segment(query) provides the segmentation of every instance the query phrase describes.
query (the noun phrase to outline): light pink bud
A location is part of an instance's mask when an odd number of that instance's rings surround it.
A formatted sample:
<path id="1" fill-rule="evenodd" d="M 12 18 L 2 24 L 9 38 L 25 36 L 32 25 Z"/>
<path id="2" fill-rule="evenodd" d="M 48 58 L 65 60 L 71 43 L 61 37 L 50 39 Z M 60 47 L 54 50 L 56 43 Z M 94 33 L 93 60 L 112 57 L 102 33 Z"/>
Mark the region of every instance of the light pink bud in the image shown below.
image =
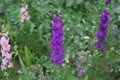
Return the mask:
<path id="1" fill-rule="evenodd" d="M 6 66 L 5 65 L 1 65 L 1 69 L 4 70 L 6 70 Z"/>
<path id="2" fill-rule="evenodd" d="M 21 12 L 22 14 L 27 11 L 28 7 L 28 5 L 23 6 L 20 10 L 20 14 Z"/>
<path id="3" fill-rule="evenodd" d="M 8 68 L 13 68 L 13 63 L 11 62 L 8 63 Z"/>
<path id="4" fill-rule="evenodd" d="M 3 50 L 9 52 L 10 50 L 10 45 L 9 44 L 5 46 L 2 46 Z"/>
<path id="5" fill-rule="evenodd" d="M 5 58 L 9 60 L 10 59 L 12 58 L 12 54 L 10 54 L 7 52 L 5 56 Z"/>
<path id="6" fill-rule="evenodd" d="M 1 46 L 5 46 L 8 45 L 9 39 L 8 41 L 4 35 L 2 38 L 1 36 L 0 44 Z"/>
<path id="7" fill-rule="evenodd" d="M 27 16 L 26 20 L 29 20 L 30 18 L 31 17 Z"/>
<path id="8" fill-rule="evenodd" d="M 2 65 L 7 65 L 8 61 L 6 58 L 3 58 L 2 61 Z"/>
<path id="9" fill-rule="evenodd" d="M 4 57 L 6 53 L 4 50 L 1 50 L 2 57 Z"/>

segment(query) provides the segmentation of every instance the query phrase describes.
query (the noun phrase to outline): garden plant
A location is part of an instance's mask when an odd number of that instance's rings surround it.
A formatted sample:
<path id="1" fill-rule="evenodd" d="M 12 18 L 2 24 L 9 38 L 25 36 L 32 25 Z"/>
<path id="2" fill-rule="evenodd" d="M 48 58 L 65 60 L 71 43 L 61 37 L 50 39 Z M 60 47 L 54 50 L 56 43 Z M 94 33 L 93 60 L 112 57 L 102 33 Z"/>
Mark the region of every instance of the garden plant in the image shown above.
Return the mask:
<path id="1" fill-rule="evenodd" d="M 0 0 L 0 80 L 120 80 L 120 0 Z"/>

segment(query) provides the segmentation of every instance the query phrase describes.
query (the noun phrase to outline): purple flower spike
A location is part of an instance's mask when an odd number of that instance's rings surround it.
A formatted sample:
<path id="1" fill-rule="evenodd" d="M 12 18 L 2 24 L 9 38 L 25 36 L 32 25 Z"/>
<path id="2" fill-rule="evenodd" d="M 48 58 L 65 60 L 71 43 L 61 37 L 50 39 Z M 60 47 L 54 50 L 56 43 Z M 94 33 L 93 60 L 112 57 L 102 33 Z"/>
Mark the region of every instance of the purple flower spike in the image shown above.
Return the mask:
<path id="1" fill-rule="evenodd" d="M 79 68 L 77 74 L 79 75 L 77 76 L 81 76 L 84 72 L 84 69 L 80 68 Z"/>
<path id="2" fill-rule="evenodd" d="M 105 52 L 106 48 L 105 43 L 106 45 L 106 40 L 105 39 L 107 36 L 108 28 L 108 24 L 110 20 L 110 15 L 105 9 L 104 11 L 101 15 L 100 18 L 100 22 L 99 29 L 96 33 L 96 37 L 98 38 L 98 41 L 94 43 L 95 48 L 99 48 L 101 52 Z"/>
<path id="3" fill-rule="evenodd" d="M 107 6 L 109 4 L 111 0 L 106 0 L 105 3 Z"/>
<path id="4" fill-rule="evenodd" d="M 51 58 L 51 62 L 54 63 L 55 63 L 61 66 L 63 64 L 64 58 L 64 50 L 62 46 L 63 46 L 63 42 L 64 42 L 63 36 L 64 32 L 62 26 L 62 22 L 61 15 L 59 15 L 53 14 L 52 28 L 51 26 L 52 30 L 52 38 L 50 42 L 50 46 L 51 52 L 50 54 Z"/>

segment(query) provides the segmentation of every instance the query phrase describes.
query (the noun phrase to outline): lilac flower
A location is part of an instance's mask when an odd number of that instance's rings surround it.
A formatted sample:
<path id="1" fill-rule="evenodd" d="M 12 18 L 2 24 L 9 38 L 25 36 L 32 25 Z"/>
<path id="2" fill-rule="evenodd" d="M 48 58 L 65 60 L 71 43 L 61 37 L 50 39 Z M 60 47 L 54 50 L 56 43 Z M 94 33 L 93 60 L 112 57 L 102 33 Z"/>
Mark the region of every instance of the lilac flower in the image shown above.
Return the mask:
<path id="1" fill-rule="evenodd" d="M 51 62 L 55 63 L 59 65 L 62 65 L 64 60 L 63 56 L 64 58 L 64 50 L 62 46 L 63 46 L 63 42 L 64 42 L 63 36 L 64 32 L 62 26 L 62 22 L 61 15 L 57 15 L 55 14 L 53 15 L 52 28 L 51 26 L 52 30 L 52 37 L 50 43 L 51 54 L 50 52 L 51 60 Z"/>
<path id="2" fill-rule="evenodd" d="M 98 41 L 94 43 L 95 48 L 99 48 L 101 52 L 105 52 L 106 48 L 105 43 L 106 45 L 106 40 L 105 39 L 107 35 L 108 29 L 108 23 L 110 20 L 110 15 L 105 9 L 104 12 L 101 14 L 100 19 L 99 31 L 97 33 L 96 31 L 96 36 L 98 39 Z"/>
<path id="3" fill-rule="evenodd" d="M 109 4 L 111 0 L 106 0 L 105 3 L 107 6 Z"/>
<path id="4" fill-rule="evenodd" d="M 13 63 L 11 62 L 10 61 L 11 57 L 12 59 L 12 54 L 9 53 L 10 51 L 9 38 L 8 40 L 7 34 L 6 36 L 2 36 L 0 40 L 0 44 L 2 49 L 1 51 L 2 57 L 1 69 L 4 70 L 5 70 L 8 68 L 6 67 L 11 68 L 13 67 Z"/>
<path id="5" fill-rule="evenodd" d="M 77 76 L 81 76 L 84 72 L 84 69 L 83 68 L 79 68 L 77 74 L 79 75 Z"/>
<path id="6" fill-rule="evenodd" d="M 27 12 L 28 8 L 28 5 L 23 5 L 20 10 L 21 16 L 21 22 L 24 22 L 30 19 L 29 15 L 28 14 L 28 10 Z"/>

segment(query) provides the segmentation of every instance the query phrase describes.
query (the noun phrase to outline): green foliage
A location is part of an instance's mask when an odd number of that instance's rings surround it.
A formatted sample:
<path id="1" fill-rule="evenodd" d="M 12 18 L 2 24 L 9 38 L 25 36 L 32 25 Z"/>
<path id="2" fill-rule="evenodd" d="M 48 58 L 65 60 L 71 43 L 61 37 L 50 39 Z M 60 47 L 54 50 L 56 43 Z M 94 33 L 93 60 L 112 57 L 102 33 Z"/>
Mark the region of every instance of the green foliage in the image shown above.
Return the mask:
<path id="1" fill-rule="evenodd" d="M 120 61 L 119 57 L 120 53 L 120 45 L 119 47 L 120 41 L 120 22 L 119 24 L 120 18 L 120 0 L 112 0 L 110 5 L 106 6 L 105 7 L 104 2 L 106 0 L 0 0 L 0 32 L 4 32 L 8 31 L 10 40 L 11 47 L 11 51 L 14 51 L 14 60 L 15 64 L 13 65 L 17 65 L 20 64 L 22 69 L 23 73 L 19 78 L 19 80 L 31 80 L 28 73 L 30 73 L 32 65 L 34 65 L 34 67 L 38 64 L 40 64 L 42 69 L 38 70 L 38 67 L 37 69 L 32 71 L 34 75 L 38 77 L 39 73 L 43 78 L 46 77 L 46 80 L 111 80 L 112 77 L 114 77 L 118 80 L 120 79 L 119 71 L 120 67 L 119 61 Z M 54 64 L 51 64 L 49 55 L 50 51 L 51 26 L 51 22 L 53 13 L 55 13 L 59 10 L 60 10 L 62 14 L 64 32 L 64 37 L 65 41 L 64 43 L 65 55 L 65 59 L 64 66 L 61 67 Z M 93 45 L 96 40 L 95 34 L 98 29 L 100 15 L 104 9 L 106 9 L 110 12 L 111 16 L 111 20 L 109 24 L 109 29 L 107 39 L 107 50 L 105 53 L 101 53 L 100 51 L 95 49 Z M 23 2 L 27 4 L 28 4 L 28 13 L 30 16 L 30 20 L 23 23 L 20 22 L 20 16 L 21 18 L 20 11 L 21 5 Z M 81 64 L 80 59 L 80 57 L 81 53 L 85 53 L 86 64 Z M 81 76 L 77 76 L 77 70 L 81 67 L 85 69 L 85 73 Z M 3 74 L 1 70 L 0 73 L 0 80 L 3 79 Z M 75 62 L 79 65 L 76 67 L 74 67 L 73 64 Z M 15 78 L 11 77 L 10 80 L 15 80 L 13 79 Z M 109 64 L 112 66 L 107 66 Z M 14 76 L 14 75 L 11 74 L 11 76 Z M 1 58 L 0 56 L 0 60 L 1 62 Z M 15 71 L 17 71 L 16 68 Z"/>
<path id="2" fill-rule="evenodd" d="M 25 47 L 25 57 L 28 67 L 29 72 L 30 70 L 31 64 L 31 60 L 30 53 L 28 51 L 27 47 Z"/>
<path id="3" fill-rule="evenodd" d="M 23 62 L 22 58 L 18 55 L 20 63 L 22 67 L 23 75 L 24 73 L 23 80 L 30 80 L 29 73 L 29 72 L 25 66 L 25 64 Z"/>

